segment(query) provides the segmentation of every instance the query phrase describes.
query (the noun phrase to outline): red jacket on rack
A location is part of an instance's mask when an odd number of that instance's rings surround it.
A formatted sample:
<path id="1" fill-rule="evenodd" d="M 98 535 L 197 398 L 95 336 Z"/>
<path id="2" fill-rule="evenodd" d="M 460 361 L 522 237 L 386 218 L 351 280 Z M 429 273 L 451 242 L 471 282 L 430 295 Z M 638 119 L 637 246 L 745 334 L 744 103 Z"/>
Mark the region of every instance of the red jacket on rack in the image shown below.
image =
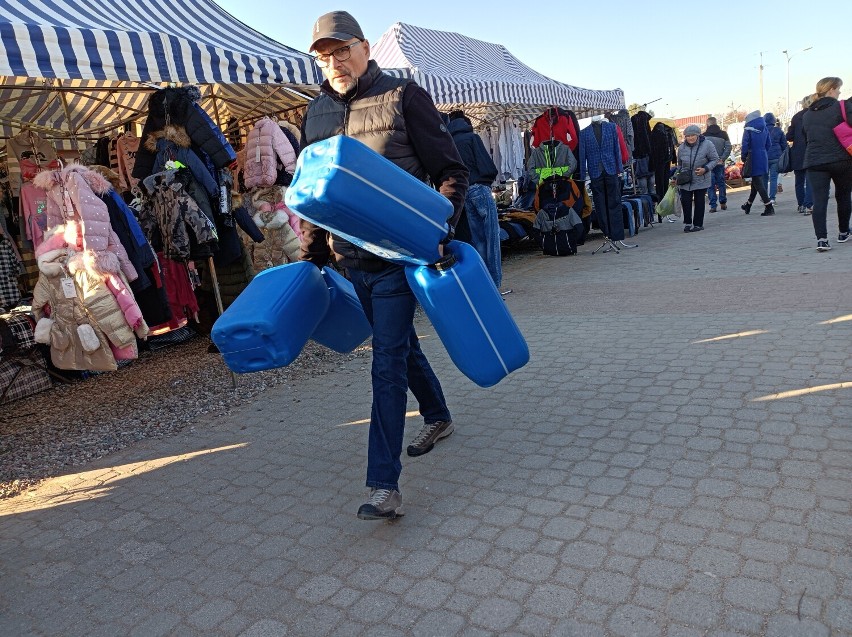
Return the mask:
<path id="1" fill-rule="evenodd" d="M 623 133 L 620 127 L 617 127 L 617 137 L 620 148 L 622 159 L 623 165 L 627 165 L 630 160 L 630 156 L 624 137 Z"/>
<path id="2" fill-rule="evenodd" d="M 552 138 L 566 144 L 572 151 L 577 148 L 579 137 L 572 121 L 563 110 L 552 106 L 536 119 L 532 128 L 531 147 L 537 147 L 544 141 Z"/>

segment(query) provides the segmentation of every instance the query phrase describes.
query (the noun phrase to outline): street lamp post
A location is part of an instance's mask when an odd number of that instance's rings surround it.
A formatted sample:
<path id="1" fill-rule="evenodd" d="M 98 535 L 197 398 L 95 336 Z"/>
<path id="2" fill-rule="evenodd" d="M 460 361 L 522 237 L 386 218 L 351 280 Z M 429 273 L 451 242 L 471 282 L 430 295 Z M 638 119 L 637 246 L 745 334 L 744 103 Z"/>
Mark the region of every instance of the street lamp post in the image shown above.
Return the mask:
<path id="1" fill-rule="evenodd" d="M 790 105 L 790 60 L 798 53 L 804 52 L 812 49 L 814 47 L 810 46 L 803 49 L 792 54 L 792 55 L 788 53 L 788 50 L 783 50 L 782 53 L 784 53 L 786 57 L 787 67 L 787 87 L 786 106 L 789 111 Z"/>

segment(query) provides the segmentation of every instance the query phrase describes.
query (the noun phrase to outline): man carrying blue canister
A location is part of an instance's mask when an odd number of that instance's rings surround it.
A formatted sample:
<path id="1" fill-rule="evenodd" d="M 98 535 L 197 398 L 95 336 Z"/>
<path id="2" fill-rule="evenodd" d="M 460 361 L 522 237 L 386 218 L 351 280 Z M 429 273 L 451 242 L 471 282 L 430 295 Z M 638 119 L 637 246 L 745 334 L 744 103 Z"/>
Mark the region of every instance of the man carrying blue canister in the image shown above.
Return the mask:
<path id="1" fill-rule="evenodd" d="M 409 456 L 418 456 L 430 452 L 436 441 L 451 434 L 454 426 L 440 384 L 419 345 L 413 322 L 416 300 L 408 284 L 403 267 L 387 261 L 336 236 L 323 229 L 302 220 L 302 259 L 321 267 L 327 263 L 333 250 L 337 263 L 346 270 L 373 330 L 372 390 L 373 394 L 368 447 L 367 485 L 371 490 L 369 501 L 358 508 L 359 519 L 391 519 L 403 514 L 399 482 L 408 388 L 416 398 L 425 424 L 407 450 Z M 468 185 L 468 172 L 429 95 L 412 81 L 389 77 L 370 58 L 370 46 L 356 20 L 348 12 L 336 11 L 322 15 L 313 26 L 310 49 L 325 77 L 320 96 L 310 103 L 302 123 L 302 147 L 338 135 L 353 137 L 421 180 L 429 180 L 453 203 L 454 215 L 448 222 L 453 228 L 462 210 Z"/>

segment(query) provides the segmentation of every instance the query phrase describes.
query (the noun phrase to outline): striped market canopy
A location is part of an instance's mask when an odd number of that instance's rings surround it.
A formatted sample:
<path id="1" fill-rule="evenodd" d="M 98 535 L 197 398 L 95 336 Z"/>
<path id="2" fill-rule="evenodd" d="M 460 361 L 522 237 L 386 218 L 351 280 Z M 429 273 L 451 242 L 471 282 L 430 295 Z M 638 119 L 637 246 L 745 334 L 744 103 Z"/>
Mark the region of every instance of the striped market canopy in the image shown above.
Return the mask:
<path id="1" fill-rule="evenodd" d="M 591 90 L 560 83 L 523 64 L 502 45 L 481 41 L 456 33 L 426 29 L 403 23 L 396 23 L 387 30 L 372 49 L 372 57 L 389 74 L 413 79 L 429 93 L 440 110 L 463 109 L 470 116 L 485 122 L 506 115 L 512 115 L 520 119 L 532 120 L 549 106 L 558 106 L 575 111 L 579 117 L 626 107 L 622 90 Z"/>
<path id="2" fill-rule="evenodd" d="M 25 126 L 70 137 L 89 136 L 143 116 L 148 93 L 171 83 L 200 84 L 205 97 L 204 107 L 223 122 L 230 118 L 245 119 L 302 107 L 315 93 L 321 76 L 311 57 L 277 42 L 248 27 L 208 0 L 0 0 L 0 136 L 9 137 Z"/>

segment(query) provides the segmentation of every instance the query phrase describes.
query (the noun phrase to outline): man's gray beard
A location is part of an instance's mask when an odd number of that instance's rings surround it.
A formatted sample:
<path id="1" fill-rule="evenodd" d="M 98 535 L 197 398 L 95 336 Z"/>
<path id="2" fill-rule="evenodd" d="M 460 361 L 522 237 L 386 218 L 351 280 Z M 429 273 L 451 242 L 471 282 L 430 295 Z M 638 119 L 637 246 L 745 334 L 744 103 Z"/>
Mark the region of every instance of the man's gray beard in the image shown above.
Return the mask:
<path id="1" fill-rule="evenodd" d="M 339 94 L 344 95 L 350 92 L 356 85 L 356 80 L 351 78 L 347 80 L 341 90 L 339 83 L 333 87 Z"/>

